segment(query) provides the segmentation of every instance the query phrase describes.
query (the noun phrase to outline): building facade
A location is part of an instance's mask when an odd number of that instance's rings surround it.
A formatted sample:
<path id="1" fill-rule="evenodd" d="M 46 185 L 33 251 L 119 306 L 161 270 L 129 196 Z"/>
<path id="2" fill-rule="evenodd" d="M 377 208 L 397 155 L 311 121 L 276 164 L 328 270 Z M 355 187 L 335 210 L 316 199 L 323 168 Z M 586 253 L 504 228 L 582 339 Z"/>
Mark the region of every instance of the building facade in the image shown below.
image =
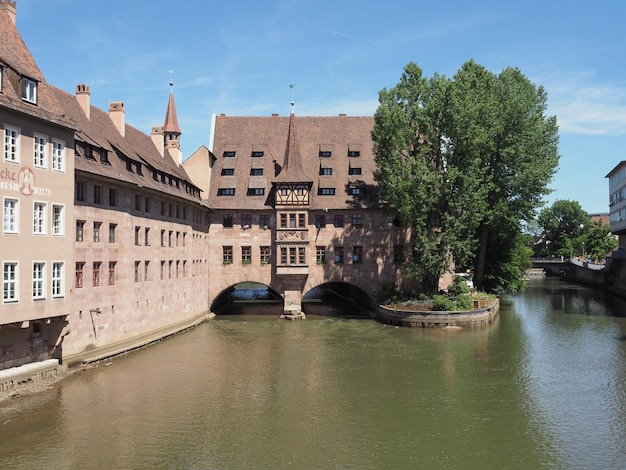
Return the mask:
<path id="1" fill-rule="evenodd" d="M 0 268 L 2 272 L 2 301 L 0 305 L 0 370 L 28 363 L 62 356 L 60 345 L 67 330 L 67 318 L 72 309 L 71 296 L 71 282 L 73 258 L 73 238 L 74 125 L 64 114 L 63 109 L 56 99 L 54 90 L 45 80 L 15 27 L 15 2 L 1 1 L 0 6 L 0 128 L 2 132 L 2 157 L 0 161 L 0 198 L 2 202 L 3 218 L 0 236 Z"/>
<path id="2" fill-rule="evenodd" d="M 75 96 L 51 86 L 45 80 L 15 26 L 16 2 L 0 0 L 0 125 L 4 149 L 0 165 L 0 196 L 3 206 L 3 226 L 0 235 L 0 262 L 3 278 L 3 297 L 0 306 L 0 370 L 52 358 L 71 364 L 122 351 L 186 328 L 205 316 L 208 308 L 208 209 L 199 188 L 193 184 L 181 164 L 180 135 L 173 93 L 170 94 L 164 122 L 148 135 L 125 123 L 124 102 L 112 102 L 107 113 L 91 105 L 88 85 L 77 85 Z"/>
<path id="3" fill-rule="evenodd" d="M 285 313 L 300 313 L 302 296 L 315 287 L 330 282 L 342 282 L 359 288 L 374 300 L 380 286 L 387 284 L 402 285 L 402 265 L 410 254 L 410 231 L 399 227 L 383 209 L 373 176 L 375 165 L 370 134 L 373 124 L 373 117 L 298 117 L 292 112 L 290 116 L 246 117 L 217 116 L 213 132 L 213 152 L 210 159 L 210 183 L 208 201 L 210 206 L 209 269 L 212 274 L 209 289 L 209 299 L 215 299 L 221 292 L 242 281 L 253 281 L 268 285 L 283 296 Z"/>
<path id="4" fill-rule="evenodd" d="M 619 244 L 619 248 L 626 249 L 626 161 L 622 161 L 613 168 L 606 176 L 609 181 L 609 205 L 610 229 L 612 233 L 618 236 Z"/>

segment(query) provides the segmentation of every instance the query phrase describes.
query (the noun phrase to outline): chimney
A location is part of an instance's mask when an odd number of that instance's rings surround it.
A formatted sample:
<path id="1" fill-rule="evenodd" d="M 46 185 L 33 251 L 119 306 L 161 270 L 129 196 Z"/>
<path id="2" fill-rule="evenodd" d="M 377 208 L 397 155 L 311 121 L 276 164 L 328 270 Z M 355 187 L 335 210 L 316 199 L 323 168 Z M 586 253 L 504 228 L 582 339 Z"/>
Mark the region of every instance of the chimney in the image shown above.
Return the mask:
<path id="1" fill-rule="evenodd" d="M 8 15 L 14 24 L 16 23 L 16 3 L 15 1 L 11 2 L 10 0 L 0 0 L 0 10 L 6 11 Z"/>
<path id="2" fill-rule="evenodd" d="M 111 102 L 109 109 L 109 115 L 121 136 L 125 138 L 125 111 L 123 102 Z"/>
<path id="3" fill-rule="evenodd" d="M 76 98 L 80 106 L 88 120 L 90 119 L 90 89 L 88 85 L 84 84 L 78 84 L 76 88 Z"/>
<path id="4" fill-rule="evenodd" d="M 153 143 L 159 152 L 159 154 L 164 158 L 164 132 L 162 126 L 153 126 L 152 129 L 151 138 Z"/>

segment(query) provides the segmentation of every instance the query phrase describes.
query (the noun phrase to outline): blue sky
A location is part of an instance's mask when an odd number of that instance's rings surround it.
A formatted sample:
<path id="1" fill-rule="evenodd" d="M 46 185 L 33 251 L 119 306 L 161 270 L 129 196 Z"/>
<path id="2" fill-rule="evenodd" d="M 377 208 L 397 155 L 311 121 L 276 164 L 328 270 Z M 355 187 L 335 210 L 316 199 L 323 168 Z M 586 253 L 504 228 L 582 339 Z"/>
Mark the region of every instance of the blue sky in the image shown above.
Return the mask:
<path id="1" fill-rule="evenodd" d="M 544 86 L 548 94 L 548 114 L 557 116 L 560 129 L 560 167 L 550 187 L 554 190 L 546 202 L 562 199 L 578 201 L 589 213 L 608 212 L 608 182 L 604 176 L 626 156 L 626 35 L 623 24 L 626 13 L 626 2 L 602 0 L 596 2 L 535 0 L 523 2 L 493 1 L 444 1 L 388 0 L 382 3 L 364 0 L 168 0 L 17 0 L 17 26 L 48 82 L 73 94 L 77 83 L 90 84 L 92 104 L 108 111 L 109 101 L 124 101 L 128 123 L 148 133 L 154 125 L 162 125 L 172 76 L 185 159 L 201 145 L 209 145 L 211 114 L 244 115 L 288 114 L 293 90 L 297 115 L 372 115 L 377 106 L 378 90 L 396 85 L 407 62 L 416 62 L 428 77 L 436 72 L 450 77 L 470 58 L 497 74 L 507 66 L 517 67 L 534 83 Z"/>

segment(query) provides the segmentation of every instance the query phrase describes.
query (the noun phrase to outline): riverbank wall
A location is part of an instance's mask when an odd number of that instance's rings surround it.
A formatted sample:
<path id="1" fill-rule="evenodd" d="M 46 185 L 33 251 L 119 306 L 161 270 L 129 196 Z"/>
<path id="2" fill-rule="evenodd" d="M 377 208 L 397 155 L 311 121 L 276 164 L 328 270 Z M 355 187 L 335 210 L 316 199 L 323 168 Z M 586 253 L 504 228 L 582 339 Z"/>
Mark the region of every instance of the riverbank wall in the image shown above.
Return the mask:
<path id="1" fill-rule="evenodd" d="M 374 317 L 380 322 L 391 325 L 418 328 L 432 328 L 459 327 L 463 328 L 483 326 L 492 323 L 498 314 L 500 306 L 499 298 L 496 298 L 493 302 L 486 306 L 467 311 L 414 311 L 404 310 L 382 306 L 378 306 L 374 312 Z"/>

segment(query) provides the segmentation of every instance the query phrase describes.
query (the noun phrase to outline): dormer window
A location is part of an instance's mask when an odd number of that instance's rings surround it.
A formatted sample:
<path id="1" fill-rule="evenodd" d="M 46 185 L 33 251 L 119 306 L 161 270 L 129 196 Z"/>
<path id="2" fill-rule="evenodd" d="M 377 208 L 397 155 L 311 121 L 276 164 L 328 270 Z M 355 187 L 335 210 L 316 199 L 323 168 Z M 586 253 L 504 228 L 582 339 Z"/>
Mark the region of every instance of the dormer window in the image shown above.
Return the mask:
<path id="1" fill-rule="evenodd" d="M 354 150 L 349 150 L 348 153 L 348 157 L 360 157 L 360 151 Z"/>
<path id="2" fill-rule="evenodd" d="M 254 157 L 262 157 L 264 156 L 264 152 L 262 151 L 252 151 L 251 156 Z"/>
<path id="3" fill-rule="evenodd" d="M 224 157 L 226 158 L 231 157 L 235 157 L 236 155 L 236 151 L 224 151 L 223 156 Z"/>
<path id="4" fill-rule="evenodd" d="M 331 157 L 331 151 L 320 151 L 319 153 L 319 157 Z"/>
<path id="5" fill-rule="evenodd" d="M 27 102 L 34 104 L 38 103 L 37 102 L 37 83 L 34 81 L 24 77 L 22 79 L 22 99 Z"/>

